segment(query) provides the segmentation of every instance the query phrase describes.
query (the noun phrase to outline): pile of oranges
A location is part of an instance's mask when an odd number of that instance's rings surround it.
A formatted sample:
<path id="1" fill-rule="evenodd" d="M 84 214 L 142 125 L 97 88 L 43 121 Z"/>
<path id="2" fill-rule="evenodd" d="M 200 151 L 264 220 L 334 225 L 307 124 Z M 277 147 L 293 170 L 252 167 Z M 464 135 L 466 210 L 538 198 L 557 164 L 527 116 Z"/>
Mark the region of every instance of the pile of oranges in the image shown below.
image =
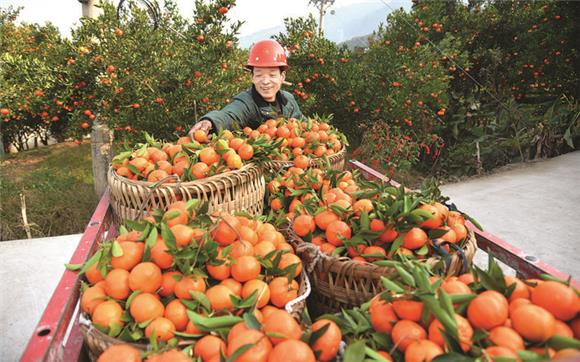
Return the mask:
<path id="1" fill-rule="evenodd" d="M 113 167 L 117 175 L 125 177 L 131 180 L 144 180 L 150 182 L 157 182 L 162 180 L 166 182 L 187 181 L 194 181 L 218 174 L 242 168 L 246 162 L 254 160 L 254 147 L 244 138 L 236 137 L 231 131 L 224 131 L 217 135 L 208 135 L 205 131 L 198 130 L 193 135 L 193 139 L 188 136 L 181 137 L 176 143 L 167 143 L 161 144 L 146 136 L 148 143 L 137 146 L 136 150 L 121 153 L 113 159 Z M 168 177 L 172 175 L 176 177 Z"/>
<path id="2" fill-rule="evenodd" d="M 330 156 L 342 150 L 347 143 L 345 135 L 341 133 L 327 122 L 323 120 L 317 120 L 311 119 L 304 121 L 291 118 L 289 119 L 280 118 L 278 119 L 271 119 L 267 121 L 254 130 L 248 127 L 243 129 L 244 134 L 251 139 L 263 138 L 273 141 L 277 147 L 275 152 L 273 152 L 268 156 L 274 160 L 280 160 L 285 161 L 299 159 L 307 163 L 309 158 L 314 158 Z"/>
<path id="3" fill-rule="evenodd" d="M 273 225 L 249 218 L 222 213 L 211 218 L 203 212 L 195 201 L 185 202 L 179 201 L 172 204 L 167 211 L 156 210 L 139 223 L 132 223 L 134 229 L 123 233 L 114 240 L 102 244 L 99 250 L 82 268 L 88 282 L 81 298 L 81 308 L 97 328 L 108 334 L 127 341 L 156 338 L 158 342 L 169 342 L 177 338 L 206 335 L 208 330 L 192 322 L 192 315 L 204 319 L 232 317 L 231 322 L 237 322 L 243 313 L 251 314 L 259 323 L 268 322 L 266 317 L 279 311 L 292 318 L 283 308 L 299 295 L 298 278 L 302 271 L 302 263 L 284 237 Z"/>
<path id="4" fill-rule="evenodd" d="M 368 185 L 360 184 L 350 171 L 340 172 L 331 170 L 323 171 L 316 169 L 298 167 L 295 159 L 295 165 L 268 183 L 270 208 L 276 212 L 281 212 L 293 220 L 293 230 L 298 235 L 320 247 L 323 253 L 334 255 L 347 255 L 358 262 L 372 262 L 391 258 L 393 253 L 414 256 L 421 259 L 436 253 L 435 248 L 443 248 L 437 253 L 446 253 L 450 251 L 449 244 L 461 245 L 469 235 L 463 215 L 456 211 L 451 211 L 442 203 L 423 200 L 420 194 L 390 187 L 387 193 L 380 191 L 381 187 L 377 184 L 372 191 Z M 397 205 L 410 198 L 417 200 L 414 207 L 404 210 L 398 210 Z"/>
<path id="5" fill-rule="evenodd" d="M 494 361 L 500 357 L 513 359 L 518 361 L 525 357 L 531 360 L 562 358 L 572 356 L 580 359 L 580 298 L 577 291 L 564 283 L 552 280 L 522 280 L 500 274 L 495 277 L 499 291 L 486 288 L 477 275 L 486 275 L 487 282 L 494 279 L 492 275 L 481 271 L 443 279 L 433 276 L 428 279 L 426 273 L 421 275 L 428 287 L 407 287 L 396 291 L 398 285 L 371 300 L 363 309 L 371 327 L 366 331 L 357 331 L 368 336 L 375 335 L 375 341 L 391 341 L 383 344 L 375 344 L 371 347 L 388 360 L 403 360 L 407 362 L 430 361 L 438 356 L 451 352 L 474 358 L 481 357 L 483 361 Z M 412 283 L 422 285 L 416 272 Z M 341 326 L 348 330 L 349 321 L 342 321 Z M 386 334 L 390 339 L 381 339 L 376 335 Z"/>

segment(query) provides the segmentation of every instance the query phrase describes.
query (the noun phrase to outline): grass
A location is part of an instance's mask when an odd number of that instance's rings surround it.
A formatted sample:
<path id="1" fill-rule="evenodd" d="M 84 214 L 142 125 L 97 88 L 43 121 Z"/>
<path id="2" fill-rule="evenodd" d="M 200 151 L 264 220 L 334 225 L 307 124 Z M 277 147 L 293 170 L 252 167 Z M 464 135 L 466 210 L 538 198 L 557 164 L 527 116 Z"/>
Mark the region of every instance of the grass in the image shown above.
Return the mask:
<path id="1" fill-rule="evenodd" d="M 28 221 L 30 225 L 32 237 L 42 237 L 63 235 L 83 232 L 98 202 L 93 185 L 91 153 L 89 142 L 78 146 L 72 143 L 63 143 L 14 154 L 9 154 L 0 160 L 0 241 L 28 238 L 23 225 L 20 194 L 25 196 Z"/>

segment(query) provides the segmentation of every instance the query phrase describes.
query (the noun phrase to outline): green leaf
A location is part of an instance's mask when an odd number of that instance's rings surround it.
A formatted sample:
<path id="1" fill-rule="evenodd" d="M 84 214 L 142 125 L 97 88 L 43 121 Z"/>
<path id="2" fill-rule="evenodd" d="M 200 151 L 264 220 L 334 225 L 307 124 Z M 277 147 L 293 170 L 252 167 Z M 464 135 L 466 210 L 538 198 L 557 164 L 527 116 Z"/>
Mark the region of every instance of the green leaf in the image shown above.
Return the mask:
<path id="1" fill-rule="evenodd" d="M 157 240 L 158 236 L 158 232 L 156 227 L 153 227 L 153 228 L 149 234 L 145 242 L 145 246 L 144 250 L 143 261 L 150 261 L 150 253 L 151 249 L 155 244 Z"/>
<path id="2" fill-rule="evenodd" d="M 436 358 L 431 361 L 435 362 L 473 362 L 474 360 L 473 358 L 456 352 L 449 352 L 442 355 L 437 356 Z"/>
<path id="3" fill-rule="evenodd" d="M 580 349 L 580 340 L 559 335 L 551 338 L 547 341 L 547 345 L 557 350 L 568 348 Z"/>
<path id="4" fill-rule="evenodd" d="M 416 250 L 415 249 L 415 254 L 423 256 L 427 255 L 429 253 L 429 249 L 427 245 L 423 245 L 420 249 Z"/>
<path id="5" fill-rule="evenodd" d="M 244 313 L 243 318 L 245 323 L 247 327 L 251 329 L 259 330 L 263 327 L 262 326 L 253 313 Z"/>
<path id="6" fill-rule="evenodd" d="M 400 293 L 404 293 L 404 288 L 397 283 L 385 277 L 381 276 L 381 282 L 385 289 L 395 291 L 393 292 Z"/>
<path id="7" fill-rule="evenodd" d="M 165 223 L 161 223 L 161 234 L 164 241 L 169 250 L 176 250 L 176 242 L 175 237 L 173 233 L 169 227 Z"/>
<path id="8" fill-rule="evenodd" d="M 402 279 L 404 283 L 412 287 L 415 287 L 416 285 L 414 277 L 408 272 L 400 265 L 395 265 L 395 268 Z"/>
<path id="9" fill-rule="evenodd" d="M 349 345 L 348 345 L 345 351 L 343 359 L 344 361 L 355 362 L 363 362 L 366 355 L 366 344 L 364 340 L 359 340 Z"/>
<path id="10" fill-rule="evenodd" d="M 74 271 L 79 270 L 82 268 L 82 264 L 73 264 L 65 263 L 65 268 L 68 270 Z"/>
<path id="11" fill-rule="evenodd" d="M 199 302 L 205 310 L 210 311 L 211 311 L 211 305 L 209 300 L 205 294 L 201 292 L 193 290 L 190 290 L 189 293 L 195 301 Z"/>
<path id="12" fill-rule="evenodd" d="M 112 246 L 112 253 L 113 257 L 119 257 L 123 256 L 123 250 L 120 244 L 117 240 L 114 240 Z"/>
<path id="13" fill-rule="evenodd" d="M 323 336 L 330 326 L 330 323 L 326 323 L 328 324 L 325 324 L 320 328 L 313 332 L 310 336 L 309 340 L 309 344 L 312 345 L 322 336 Z"/>
<path id="14" fill-rule="evenodd" d="M 237 349 L 234 353 L 227 358 L 226 362 L 234 362 L 240 356 L 255 345 L 250 343 L 251 344 L 247 344 L 243 345 Z"/>
<path id="15" fill-rule="evenodd" d="M 98 250 L 83 266 L 80 270 L 79 273 L 80 274 L 84 274 L 88 268 L 89 268 L 99 261 L 98 260 L 102 257 L 102 250 Z"/>

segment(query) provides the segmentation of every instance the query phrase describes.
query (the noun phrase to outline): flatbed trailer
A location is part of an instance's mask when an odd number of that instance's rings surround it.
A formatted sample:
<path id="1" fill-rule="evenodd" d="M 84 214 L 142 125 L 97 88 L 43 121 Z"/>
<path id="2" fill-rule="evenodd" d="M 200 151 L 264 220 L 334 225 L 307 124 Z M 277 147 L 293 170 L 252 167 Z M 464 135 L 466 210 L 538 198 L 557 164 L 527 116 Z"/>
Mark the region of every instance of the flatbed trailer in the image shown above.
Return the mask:
<path id="1" fill-rule="evenodd" d="M 65 270 L 30 339 L 20 361 L 26 362 L 53 361 L 83 361 L 88 359 L 80 330 L 79 319 L 80 279 L 76 271 Z M 568 275 L 517 248 L 491 233 L 479 230 L 472 224 L 467 221 L 467 225 L 475 234 L 479 249 L 491 253 L 500 261 L 516 271 L 517 276 L 525 279 L 537 277 L 541 274 L 549 274 L 560 279 L 568 279 Z M 117 226 L 114 221 L 112 208 L 110 202 L 110 194 L 108 189 L 101 198 L 69 263 L 74 264 L 82 264 L 95 252 L 100 242 L 116 237 L 118 233 Z M 359 170 L 366 179 L 378 180 L 395 185 L 399 185 L 395 181 L 359 161 L 352 160 L 348 164 L 350 169 Z M 571 284 L 576 288 L 580 289 L 580 283 L 576 280 L 571 280 Z"/>

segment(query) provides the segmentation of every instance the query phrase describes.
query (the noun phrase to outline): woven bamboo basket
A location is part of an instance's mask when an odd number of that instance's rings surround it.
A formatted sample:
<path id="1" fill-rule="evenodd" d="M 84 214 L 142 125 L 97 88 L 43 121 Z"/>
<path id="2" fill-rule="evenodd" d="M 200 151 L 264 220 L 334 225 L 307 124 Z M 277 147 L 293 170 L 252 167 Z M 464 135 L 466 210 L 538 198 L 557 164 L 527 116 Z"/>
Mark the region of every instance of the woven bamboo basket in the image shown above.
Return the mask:
<path id="1" fill-rule="evenodd" d="M 294 233 L 291 226 L 286 226 L 281 229 L 287 239 L 293 246 L 303 262 L 304 268 L 308 273 L 312 286 L 312 296 L 309 300 L 309 306 L 314 315 L 338 312 L 342 309 L 358 307 L 372 298 L 383 290 L 380 278 L 382 276 L 388 277 L 396 272 L 393 268 L 381 267 L 371 263 L 361 263 L 354 261 L 348 257 L 339 257 L 326 255 L 315 245 L 304 241 Z M 451 254 L 448 258 L 432 257 L 423 261 L 432 266 L 443 266 L 442 275 L 458 275 L 465 271 L 471 265 L 473 257 L 477 249 L 475 235 L 470 231 L 469 235 L 460 252 Z"/>
<path id="2" fill-rule="evenodd" d="M 85 344 L 88 348 L 91 360 L 94 361 L 108 348 L 114 345 L 127 343 L 119 339 L 110 336 L 102 332 L 95 327 L 87 316 L 80 312 L 79 319 L 80 330 L 83 336 Z M 302 321 L 303 315 L 306 305 L 306 300 L 310 294 L 312 289 L 307 274 L 303 271 L 300 277 L 299 289 L 297 298 L 287 303 L 285 308 L 298 322 Z M 142 351 L 148 351 L 151 345 L 144 343 L 129 343 L 136 348 Z M 178 346 L 186 346 L 195 343 L 192 341 L 184 341 Z"/>
<path id="3" fill-rule="evenodd" d="M 344 170 L 346 161 L 346 147 L 343 147 L 340 151 L 328 157 L 328 161 L 332 169 L 340 171 Z M 265 163 L 265 168 L 268 172 L 276 174 L 281 170 L 293 166 L 293 161 L 272 160 Z M 310 168 L 325 169 L 327 164 L 324 158 L 315 158 L 310 160 Z"/>
<path id="4" fill-rule="evenodd" d="M 111 203 L 115 216 L 119 221 L 126 220 L 135 220 L 143 216 L 150 210 L 157 208 L 165 209 L 172 203 L 178 200 L 189 200 L 195 198 L 208 204 L 210 213 L 217 211 L 224 211 L 232 213 L 238 211 L 244 211 L 254 216 L 262 215 L 265 191 L 265 182 L 262 170 L 254 164 L 248 164 L 240 169 L 220 174 L 196 181 L 168 183 L 156 183 L 130 180 L 116 174 L 112 168 L 109 169 L 108 180 L 111 191 Z"/>

